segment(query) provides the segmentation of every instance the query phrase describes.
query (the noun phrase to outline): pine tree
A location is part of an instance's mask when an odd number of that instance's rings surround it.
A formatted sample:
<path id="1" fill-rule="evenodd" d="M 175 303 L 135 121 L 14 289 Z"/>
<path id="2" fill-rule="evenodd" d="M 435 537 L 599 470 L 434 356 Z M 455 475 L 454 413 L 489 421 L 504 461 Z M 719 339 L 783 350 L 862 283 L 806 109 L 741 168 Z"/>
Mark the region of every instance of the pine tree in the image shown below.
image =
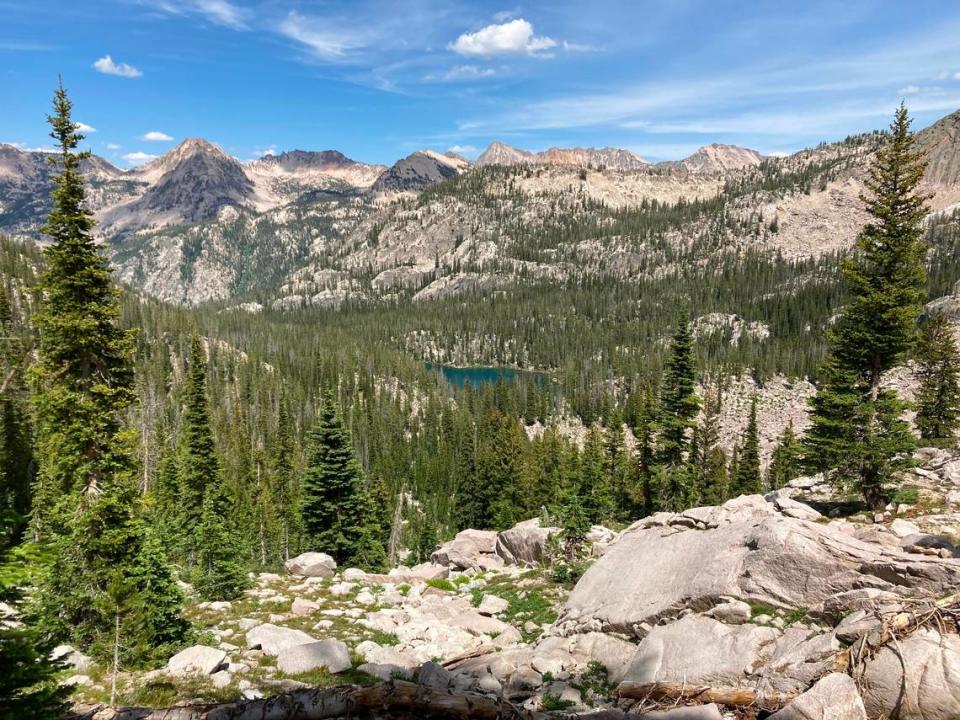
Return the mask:
<path id="1" fill-rule="evenodd" d="M 370 506 L 362 481 L 360 468 L 354 456 L 352 446 L 340 419 L 332 394 L 328 392 L 323 397 L 315 425 L 310 434 L 308 463 L 303 488 L 302 517 L 309 548 L 330 554 L 340 565 L 364 562 L 378 553 L 370 548 L 373 540 L 370 536 Z"/>
<path id="2" fill-rule="evenodd" d="M 734 497 L 741 495 L 759 494 L 763 492 L 763 485 L 760 465 L 758 427 L 757 420 L 757 400 L 755 396 L 751 402 L 747 425 L 741 440 L 736 473 L 731 476 L 731 483 L 730 494 Z"/>
<path id="3" fill-rule="evenodd" d="M 114 637 L 119 611 L 105 611 L 111 588 L 118 580 L 135 592 L 146 592 L 137 570 L 146 551 L 133 460 L 136 435 L 123 429 L 122 414 L 135 400 L 132 388 L 132 337 L 119 326 L 118 293 L 111 283 L 110 269 L 91 235 L 92 218 L 85 206 L 83 178 L 78 167 L 84 154 L 75 152 L 82 138 L 71 118 L 71 103 L 61 85 L 54 97 L 54 115 L 49 118 L 59 148 L 55 160 L 61 166 L 53 196 L 53 206 L 44 231 L 53 241 L 45 251 L 48 265 L 42 280 L 43 295 L 35 320 L 40 336 L 38 361 L 34 368 L 39 470 L 33 518 L 34 535 L 44 544 L 49 561 L 41 573 L 33 609 L 47 636 L 68 639 L 80 648 L 101 654 L 107 638 Z M 129 645 L 140 648 L 155 647 L 158 637 L 183 637 L 168 621 L 180 612 L 178 597 L 155 598 L 155 605 L 140 611 Z M 169 583 L 169 570 L 164 562 L 156 562 L 155 573 Z"/>
<path id="4" fill-rule="evenodd" d="M 688 435 L 695 423 L 695 419 L 700 407 L 700 400 L 695 391 L 696 369 L 692 339 L 689 328 L 689 317 L 685 308 L 681 312 L 672 342 L 661 385 L 658 419 L 658 446 L 657 460 L 660 464 L 677 467 L 683 464 L 689 444 Z"/>
<path id="5" fill-rule="evenodd" d="M 612 509 L 612 501 L 609 483 L 609 461 L 605 450 L 603 433 L 595 426 L 588 431 L 581 456 L 579 486 L 577 492 L 582 509 L 591 523 L 598 523 L 610 517 Z"/>
<path id="6" fill-rule="evenodd" d="M 25 389 L 22 382 L 22 367 L 26 354 L 19 339 L 20 329 L 14 319 L 6 286 L 0 286 L 0 378 L 2 382 L 0 389 L 0 514 L 6 513 L 12 520 L 11 531 L 15 539 L 19 538 L 31 508 L 31 487 L 33 479 L 32 467 L 34 462 L 31 431 L 24 404 Z"/>
<path id="7" fill-rule="evenodd" d="M 196 565 L 194 569 L 194 585 L 199 595 L 206 600 L 233 600 L 239 597 L 250 584 L 242 562 L 243 548 L 230 520 L 232 515 L 222 479 L 214 478 L 207 487 L 204 494 L 200 521 L 195 531 Z"/>
<path id="8" fill-rule="evenodd" d="M 916 350 L 917 374 L 919 386 L 915 396 L 916 415 L 915 424 L 924 440 L 946 441 L 953 442 L 960 419 L 960 356 L 947 319 L 941 315 L 932 315 L 923 325 Z"/>
<path id="9" fill-rule="evenodd" d="M 693 486 L 699 497 L 699 502 L 704 505 L 720 505 L 728 498 L 728 481 L 726 467 L 726 457 L 720 444 L 720 413 L 722 405 L 722 391 L 719 384 L 712 396 L 708 395 L 704 409 L 704 416 L 697 430 L 696 449 L 691 451 L 692 459 L 691 465 L 693 478 Z"/>
<path id="10" fill-rule="evenodd" d="M 650 387 L 646 385 L 639 395 L 640 399 L 637 408 L 634 430 L 634 434 L 637 439 L 637 469 L 638 485 L 634 492 L 634 511 L 643 516 L 649 515 L 654 510 L 655 502 L 654 491 L 652 487 L 652 476 L 654 460 L 654 441 L 656 430 L 656 403 L 654 393 Z"/>
<path id="11" fill-rule="evenodd" d="M 243 565 L 244 550 L 236 529 L 235 517 L 219 462 L 210 422 L 207 392 L 207 360 L 200 338 L 194 334 L 191 340 L 187 383 L 180 441 L 179 475 L 181 492 L 180 499 L 180 530 L 185 549 L 184 557 L 191 568 L 195 586 L 202 598 L 210 600 L 231 600 L 237 598 L 249 584 Z"/>
<path id="12" fill-rule="evenodd" d="M 205 500 L 208 488 L 216 488 L 220 481 L 220 467 L 210 422 L 206 383 L 207 359 L 199 335 L 191 337 L 182 423 L 179 440 L 180 454 L 178 464 L 180 485 L 179 502 L 179 528 L 183 549 L 183 556 L 189 567 L 197 563 L 198 530 L 205 507 Z M 215 489 L 216 494 L 222 493 L 222 489 Z"/>
<path id="13" fill-rule="evenodd" d="M 273 446 L 271 472 L 273 493 L 277 510 L 277 518 L 279 525 L 280 560 L 285 561 L 291 557 L 291 547 L 295 546 L 295 539 L 299 534 L 299 521 L 300 517 L 299 506 L 299 484 L 295 475 L 293 459 L 294 447 L 292 425 L 285 401 L 280 401 L 277 418 L 277 430 Z"/>
<path id="14" fill-rule="evenodd" d="M 55 641 L 44 639 L 38 628 L 30 624 L 1 622 L 0 627 L 0 697 L 0 720 L 47 720 L 65 715 L 68 708 L 66 702 L 70 689 L 59 685 L 57 675 L 61 669 L 60 664 L 49 660 Z M 9 511 L 0 513 L 0 601 L 14 608 L 19 608 L 21 596 L 7 570 L 9 546 L 18 531 L 19 518 Z"/>
<path id="15" fill-rule="evenodd" d="M 862 197 L 871 219 L 858 236 L 855 255 L 844 262 L 843 274 L 853 296 L 829 336 L 830 355 L 822 373 L 824 380 L 811 403 L 813 424 L 805 439 L 805 460 L 812 470 L 833 470 L 834 481 L 856 487 L 870 507 L 879 509 L 889 500 L 888 484 L 897 470 L 910 466 L 915 443 L 900 415 L 906 407 L 893 391 L 880 389 L 882 374 L 902 361 L 914 343 L 926 285 L 923 236 L 927 197 L 917 192 L 925 167 L 921 154 L 915 151 L 907 109 L 901 104 L 892 123 L 889 136 L 877 152 L 866 182 L 868 193 Z"/>
<path id="16" fill-rule="evenodd" d="M 791 418 L 781 435 L 771 457 L 771 461 L 767 475 L 767 482 L 769 487 L 774 490 L 784 487 L 791 481 L 800 476 L 803 450 L 803 446 L 795 435 L 793 423 Z"/>
<path id="17" fill-rule="evenodd" d="M 38 361 L 32 370 L 39 389 L 35 396 L 39 472 L 33 518 L 34 535 L 44 537 L 50 532 L 63 533 L 74 512 L 120 474 L 129 473 L 133 461 L 122 429 L 121 414 L 133 402 L 132 335 L 119 326 L 118 292 L 112 284 L 110 267 L 92 236 L 92 212 L 86 207 L 84 183 L 79 164 L 88 154 L 75 151 L 83 138 L 71 118 L 72 104 L 61 85 L 54 94 L 54 114 L 48 117 L 58 149 L 51 157 L 61 169 L 55 180 L 53 206 L 43 231 L 52 241 L 44 252 L 48 264 L 40 282 L 44 296 L 34 320 L 39 336 Z"/>

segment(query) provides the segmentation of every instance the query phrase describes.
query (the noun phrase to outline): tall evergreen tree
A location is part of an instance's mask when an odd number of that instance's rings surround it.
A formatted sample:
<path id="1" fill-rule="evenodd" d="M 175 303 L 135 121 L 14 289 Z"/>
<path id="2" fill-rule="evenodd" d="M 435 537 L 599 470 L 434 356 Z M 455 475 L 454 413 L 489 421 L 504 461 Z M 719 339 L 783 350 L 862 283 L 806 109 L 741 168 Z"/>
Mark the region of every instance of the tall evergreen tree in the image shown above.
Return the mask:
<path id="1" fill-rule="evenodd" d="M 853 295 L 829 336 L 830 356 L 824 367 L 823 380 L 812 402 L 812 426 L 805 437 L 806 461 L 813 470 L 834 470 L 835 481 L 857 487 L 869 506 L 880 509 L 889 499 L 888 485 L 896 470 L 910 466 L 914 441 L 901 417 L 904 405 L 893 391 L 880 389 L 882 374 L 902 361 L 914 343 L 926 285 L 923 235 L 927 196 L 917 192 L 926 164 L 915 148 L 906 106 L 899 106 L 887 138 L 877 152 L 866 182 L 868 193 L 862 196 L 871 219 L 858 236 L 855 255 L 843 264 L 843 273 Z"/>
<path id="2" fill-rule="evenodd" d="M 720 444 L 720 414 L 722 406 L 722 391 L 719 383 L 713 395 L 707 395 L 703 418 L 697 430 L 696 449 L 691 451 L 692 458 L 690 463 L 693 476 L 693 487 L 699 498 L 699 502 L 704 505 L 719 505 L 727 499 L 728 491 L 728 483 L 725 454 Z"/>
<path id="3" fill-rule="evenodd" d="M 23 385 L 23 366 L 26 356 L 20 337 L 21 329 L 11 309 L 7 287 L 0 285 L 0 461 L 0 514 L 7 513 L 11 521 L 11 531 L 15 539 L 19 537 L 31 509 L 31 490 L 34 462 L 31 430 L 25 407 L 26 389 Z"/>
<path id="4" fill-rule="evenodd" d="M 332 394 L 328 392 L 323 397 L 315 425 L 310 434 L 308 462 L 303 487 L 302 516 L 308 544 L 311 549 L 329 553 L 340 564 L 363 563 L 378 555 L 370 546 L 376 538 L 376 532 L 371 533 L 371 510 L 368 497 L 362 481 L 360 468 L 354 456 L 352 446 L 340 419 Z"/>
<path id="5" fill-rule="evenodd" d="M 689 316 L 687 310 L 682 309 L 672 341 L 661 385 L 658 418 L 658 435 L 657 460 L 660 464 L 678 467 L 683 463 L 689 444 L 688 435 L 693 428 L 700 405 L 700 400 L 696 393 L 696 367 L 693 349 L 693 342 L 689 327 Z"/>
<path id="6" fill-rule="evenodd" d="M 178 464 L 180 485 L 179 502 L 179 521 L 184 560 L 191 566 L 197 562 L 198 531 L 204 511 L 204 502 L 208 489 L 218 485 L 220 480 L 220 467 L 210 420 L 209 402 L 207 395 L 207 358 L 200 337 L 194 334 L 190 341 L 186 386 L 179 441 L 180 455 Z M 222 489 L 217 489 L 216 494 L 222 493 Z"/>
<path id="7" fill-rule="evenodd" d="M 741 440 L 736 473 L 731 476 L 731 483 L 730 494 L 734 497 L 741 495 L 757 494 L 763 492 L 763 484 L 760 465 L 757 414 L 757 400 L 755 396 L 751 402 L 747 425 Z"/>
<path id="8" fill-rule="evenodd" d="M 771 462 L 768 468 L 767 477 L 768 486 L 775 490 L 783 487 L 792 480 L 800 476 L 803 451 L 803 446 L 796 436 L 792 420 L 790 420 L 781 435 L 771 457 Z"/>
<path id="9" fill-rule="evenodd" d="M 923 325 L 916 350 L 917 374 L 919 385 L 915 398 L 916 412 L 915 423 L 923 440 L 954 441 L 957 428 L 960 423 L 960 356 L 947 319 L 942 315 L 932 315 Z"/>
<path id="10" fill-rule="evenodd" d="M 53 205 L 44 232 L 53 239 L 46 251 L 47 268 L 42 280 L 43 297 L 35 321 L 41 338 L 35 370 L 39 473 L 33 519 L 34 533 L 48 549 L 49 565 L 44 568 L 35 599 L 35 612 L 48 635 L 71 640 L 79 647 L 101 655 L 115 633 L 119 612 L 107 609 L 110 590 L 118 580 L 135 593 L 147 592 L 140 570 L 150 549 L 145 543 L 134 469 L 135 434 L 123 429 L 122 414 L 132 403 L 132 336 L 119 327 L 118 293 L 111 283 L 110 269 L 91 235 L 93 220 L 85 204 L 83 179 L 78 165 L 85 154 L 75 151 L 82 139 L 71 117 L 71 103 L 61 85 L 54 95 L 54 114 L 48 118 L 59 150 L 54 157 L 60 168 L 53 195 Z M 133 647 L 155 647 L 160 637 L 182 639 L 182 625 L 170 620 L 179 616 L 180 598 L 157 596 L 154 605 L 139 611 L 128 644 Z M 156 582 L 171 582 L 165 561 L 153 564 Z"/>

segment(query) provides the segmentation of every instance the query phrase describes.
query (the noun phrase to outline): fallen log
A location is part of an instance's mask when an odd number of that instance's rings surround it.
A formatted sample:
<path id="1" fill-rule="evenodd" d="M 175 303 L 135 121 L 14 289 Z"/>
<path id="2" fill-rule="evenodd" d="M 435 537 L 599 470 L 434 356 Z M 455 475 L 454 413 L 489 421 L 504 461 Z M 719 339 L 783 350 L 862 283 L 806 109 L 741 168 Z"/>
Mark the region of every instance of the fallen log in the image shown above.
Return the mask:
<path id="1" fill-rule="evenodd" d="M 516 707 L 506 701 L 481 694 L 438 689 L 398 680 L 368 686 L 351 685 L 320 689 L 304 689 L 273 697 L 222 704 L 195 705 L 155 710 L 135 708 L 116 709 L 105 706 L 96 706 L 68 716 L 70 720 L 330 720 L 379 712 L 408 715 L 412 718 L 428 717 L 455 718 L 462 720 L 497 720 L 522 717 Z"/>
<path id="2" fill-rule="evenodd" d="M 754 689 L 746 687 L 714 687 L 672 682 L 641 683 L 626 681 L 618 685 L 618 694 L 621 699 L 627 699 L 654 702 L 688 702 L 700 704 L 716 704 L 740 708 L 753 707 L 768 710 L 777 710 L 783 707 L 798 695 L 791 693 L 782 693 L 774 692 L 764 695 L 758 694 Z"/>

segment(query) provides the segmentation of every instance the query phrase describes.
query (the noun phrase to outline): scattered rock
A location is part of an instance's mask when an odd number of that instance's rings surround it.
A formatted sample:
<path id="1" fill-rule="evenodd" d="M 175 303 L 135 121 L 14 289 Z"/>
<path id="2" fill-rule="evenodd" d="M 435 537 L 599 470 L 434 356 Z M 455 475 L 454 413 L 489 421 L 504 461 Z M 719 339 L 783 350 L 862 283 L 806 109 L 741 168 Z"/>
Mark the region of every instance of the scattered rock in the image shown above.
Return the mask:
<path id="1" fill-rule="evenodd" d="M 492 616 L 504 611 L 510 606 L 507 600 L 495 595 L 485 594 L 476 610 L 482 615 Z"/>
<path id="2" fill-rule="evenodd" d="M 335 560 L 327 554 L 318 552 L 307 552 L 287 561 L 284 566 L 288 574 L 303 577 L 331 578 L 335 574 L 337 566 Z"/>
<path id="3" fill-rule="evenodd" d="M 419 684 L 439 689 L 448 689 L 453 683 L 453 674 L 441 665 L 432 661 L 422 664 L 417 673 L 417 680 Z"/>
<path id="4" fill-rule="evenodd" d="M 320 641 L 286 647 L 281 650 L 277 657 L 277 668 L 282 672 L 292 675 L 296 675 L 322 668 L 333 674 L 341 673 L 352 666 L 349 650 L 343 642 L 333 639 L 325 639 Z"/>
<path id="5" fill-rule="evenodd" d="M 224 650 L 203 645 L 195 645 L 180 652 L 169 659 L 167 665 L 167 673 L 176 677 L 182 677 L 196 674 L 205 675 L 210 675 L 223 666 L 227 659 L 227 654 Z"/>
<path id="6" fill-rule="evenodd" d="M 302 631 L 279 626 L 268 623 L 263 623 L 246 632 L 246 644 L 248 649 L 261 648 L 266 655 L 277 656 L 284 649 L 298 645 L 317 642 L 315 638 Z"/>
<path id="7" fill-rule="evenodd" d="M 301 598 L 297 598 L 292 602 L 291 611 L 294 615 L 303 616 L 311 614 L 319 609 L 319 604 L 315 602 Z"/>
<path id="8" fill-rule="evenodd" d="M 751 619 L 752 611 L 750 605 L 744 601 L 734 600 L 719 604 L 710 610 L 710 615 L 721 622 L 728 624 L 742 624 L 747 622 Z"/>

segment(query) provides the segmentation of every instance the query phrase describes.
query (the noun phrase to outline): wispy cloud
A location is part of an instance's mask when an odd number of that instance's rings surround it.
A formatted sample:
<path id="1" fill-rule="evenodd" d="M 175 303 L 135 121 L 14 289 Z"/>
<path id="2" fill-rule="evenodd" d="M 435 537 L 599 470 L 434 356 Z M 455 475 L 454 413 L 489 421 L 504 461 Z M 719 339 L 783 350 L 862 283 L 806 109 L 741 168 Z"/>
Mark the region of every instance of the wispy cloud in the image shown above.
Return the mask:
<path id="1" fill-rule="evenodd" d="M 327 19 L 311 18 L 292 10 L 279 25 L 278 29 L 281 34 L 305 46 L 314 57 L 325 61 L 342 62 L 347 61 L 350 52 L 365 47 L 368 41 L 359 33 L 347 31 L 337 27 Z"/>
<path id="2" fill-rule="evenodd" d="M 130 164 L 133 165 L 141 165 L 157 158 L 157 155 L 147 153 L 140 151 L 123 154 L 122 158 Z"/>
<path id="3" fill-rule="evenodd" d="M 447 148 L 447 152 L 458 154 L 471 159 L 476 157 L 479 152 L 478 148 L 475 146 L 467 144 L 467 145 L 454 144 Z"/>
<path id="4" fill-rule="evenodd" d="M 143 134 L 139 139 L 150 142 L 168 142 L 173 141 L 173 137 L 161 131 L 152 130 Z"/>
<path id="5" fill-rule="evenodd" d="M 540 55 L 557 46 L 557 41 L 547 36 L 535 36 L 532 24 L 524 19 L 519 18 L 502 23 L 489 25 L 475 32 L 462 34 L 448 46 L 450 50 L 465 56 L 488 57 L 500 55 Z"/>
<path id="6" fill-rule="evenodd" d="M 450 68 L 439 75 L 431 73 L 423 77 L 425 82 L 461 82 L 484 79 L 496 76 L 496 72 L 493 68 L 481 67 L 474 65 L 459 65 Z"/>
<path id="7" fill-rule="evenodd" d="M 248 23 L 252 15 L 251 11 L 234 4 L 228 0 L 141 0 L 141 4 L 164 13 L 176 15 L 192 15 L 199 16 L 214 24 L 237 30 L 245 30 L 249 29 Z"/>
<path id="8" fill-rule="evenodd" d="M 114 143 L 108 143 L 107 142 L 106 147 L 108 150 L 115 151 L 121 149 L 121 145 Z"/>
<path id="9" fill-rule="evenodd" d="M 93 67 L 98 71 L 104 74 L 127 78 L 138 78 L 144 74 L 135 67 L 126 63 L 114 61 L 109 54 L 93 62 Z"/>
<path id="10" fill-rule="evenodd" d="M 89 125 L 81 122 L 76 123 L 77 128 L 81 133 L 90 134 L 96 132 L 96 128 Z"/>

